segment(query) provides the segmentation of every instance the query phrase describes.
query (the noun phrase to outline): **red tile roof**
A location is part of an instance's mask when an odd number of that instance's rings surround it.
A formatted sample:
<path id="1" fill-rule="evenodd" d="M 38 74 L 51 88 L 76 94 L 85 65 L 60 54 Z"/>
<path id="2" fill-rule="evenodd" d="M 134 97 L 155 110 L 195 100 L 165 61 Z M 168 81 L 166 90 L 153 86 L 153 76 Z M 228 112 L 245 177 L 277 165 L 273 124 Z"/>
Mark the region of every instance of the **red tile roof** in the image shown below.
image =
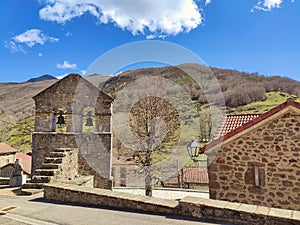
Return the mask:
<path id="1" fill-rule="evenodd" d="M 15 153 L 18 151 L 7 144 L 5 143 L 0 143 L 0 155 L 3 154 L 11 153 Z"/>
<path id="2" fill-rule="evenodd" d="M 242 125 L 230 131 L 223 136 L 221 136 L 218 138 L 212 141 L 206 145 L 202 147 L 199 151 L 202 153 L 206 152 L 205 151 L 230 138 L 244 130 L 264 120 L 273 115 L 290 106 L 300 109 L 300 103 L 295 101 L 294 99 L 290 98 L 285 102 L 272 109 L 267 112 L 261 114 L 257 117 Z"/>
<path id="3" fill-rule="evenodd" d="M 187 166 L 183 167 L 183 182 L 186 183 L 204 184 L 208 184 L 208 177 L 207 168 L 203 167 L 195 166 Z"/>
<path id="4" fill-rule="evenodd" d="M 23 153 L 16 153 L 16 159 L 21 159 L 20 162 L 22 166 L 22 168 L 24 171 L 26 173 L 30 175 L 31 173 L 31 169 L 32 157 L 27 155 Z"/>
<path id="5" fill-rule="evenodd" d="M 261 114 L 228 114 L 230 115 L 225 115 L 223 120 L 219 127 L 218 128 L 215 135 L 213 139 L 217 139 L 222 136 L 223 136 L 231 131 L 244 124 L 258 117 Z"/>

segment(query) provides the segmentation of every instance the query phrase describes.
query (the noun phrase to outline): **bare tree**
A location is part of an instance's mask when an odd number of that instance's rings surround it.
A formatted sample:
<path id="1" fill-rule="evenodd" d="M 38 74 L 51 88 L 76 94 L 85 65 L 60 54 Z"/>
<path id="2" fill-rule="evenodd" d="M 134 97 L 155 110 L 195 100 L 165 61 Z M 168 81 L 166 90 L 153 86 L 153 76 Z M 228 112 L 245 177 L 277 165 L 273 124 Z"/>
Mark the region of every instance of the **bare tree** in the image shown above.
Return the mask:
<path id="1" fill-rule="evenodd" d="M 174 136 L 174 131 L 178 129 L 179 123 L 178 124 L 179 118 L 174 109 L 172 110 L 165 101 L 157 97 L 147 97 L 141 101 L 132 108 L 130 124 L 131 128 L 138 137 L 139 141 L 139 149 L 136 149 L 135 154 L 138 158 L 140 165 L 144 171 L 145 177 L 145 196 L 152 196 L 152 188 L 154 176 L 153 169 L 153 156 L 154 154 L 162 151 L 163 147 L 163 142 L 168 140 L 173 133 Z M 177 137 L 172 141 L 175 142 Z"/>
<path id="2" fill-rule="evenodd" d="M 210 137 L 212 129 L 212 124 L 211 113 L 209 108 L 204 108 L 199 114 L 200 133 L 200 137 L 199 138 L 200 142 L 208 142 L 210 139 Z"/>

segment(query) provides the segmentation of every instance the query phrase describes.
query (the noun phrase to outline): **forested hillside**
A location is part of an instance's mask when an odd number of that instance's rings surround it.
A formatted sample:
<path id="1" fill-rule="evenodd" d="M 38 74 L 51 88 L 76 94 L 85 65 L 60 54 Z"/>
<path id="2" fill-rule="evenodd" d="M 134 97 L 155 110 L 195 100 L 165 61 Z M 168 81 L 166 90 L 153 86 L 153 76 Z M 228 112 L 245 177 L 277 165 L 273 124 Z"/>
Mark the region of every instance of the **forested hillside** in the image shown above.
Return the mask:
<path id="1" fill-rule="evenodd" d="M 124 72 L 116 76 L 108 77 L 97 75 L 85 77 L 95 85 L 100 87 L 106 92 L 113 96 L 120 90 L 134 80 L 146 75 L 149 76 L 163 77 L 181 86 L 190 96 L 193 101 L 203 105 L 207 103 L 206 98 L 202 89 L 185 71 L 191 71 L 199 75 L 208 80 L 215 76 L 219 83 L 224 96 L 227 112 L 233 113 L 250 112 L 262 112 L 268 110 L 284 101 L 291 96 L 295 98 L 300 96 L 300 82 L 291 79 L 278 76 L 267 77 L 256 73 L 249 73 L 232 70 L 213 68 L 208 68 L 193 64 L 185 64 L 178 67 L 170 66 L 158 68 L 151 68 L 132 70 Z M 31 141 L 31 134 L 33 130 L 34 114 L 34 104 L 32 97 L 55 82 L 55 80 L 30 83 L 0 83 L 0 142 L 7 142 L 18 149 L 25 151 L 30 151 Z"/>
<path id="2" fill-rule="evenodd" d="M 228 70 L 213 68 L 211 69 L 218 80 L 221 86 L 224 95 L 226 106 L 231 107 L 235 107 L 245 105 L 250 103 L 256 101 L 264 100 L 267 92 L 283 92 L 292 95 L 300 97 L 300 83 L 294 80 L 287 78 L 276 76 L 268 77 L 254 73 L 251 74 L 234 70 Z"/>

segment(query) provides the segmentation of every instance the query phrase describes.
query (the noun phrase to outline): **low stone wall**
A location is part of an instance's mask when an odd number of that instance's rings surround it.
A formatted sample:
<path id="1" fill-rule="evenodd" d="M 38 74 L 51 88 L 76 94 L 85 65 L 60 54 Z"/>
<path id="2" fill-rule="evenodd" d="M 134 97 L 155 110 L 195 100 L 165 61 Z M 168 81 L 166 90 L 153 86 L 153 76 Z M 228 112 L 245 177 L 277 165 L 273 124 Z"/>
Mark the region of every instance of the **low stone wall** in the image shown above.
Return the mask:
<path id="1" fill-rule="evenodd" d="M 300 225 L 300 211 L 264 207 L 260 206 L 209 199 L 188 196 L 178 201 L 158 198 L 153 198 L 144 196 L 118 192 L 95 188 L 88 188 L 65 184 L 46 184 L 44 187 L 44 197 L 49 200 L 54 200 L 78 204 L 85 204 L 104 207 L 109 207 L 137 211 L 151 212 L 153 213 L 177 215 L 198 218 L 202 220 L 208 220 L 224 222 L 236 224 L 259 225 Z"/>
<path id="2" fill-rule="evenodd" d="M 95 206 L 110 207 L 131 210 L 149 212 L 153 212 L 165 214 L 173 214 L 178 211 L 178 201 L 157 198 L 153 198 L 140 195 L 136 195 L 127 193 L 115 192 L 109 190 L 96 188 L 92 188 L 82 187 L 74 185 L 64 184 L 44 184 L 44 195 L 45 199 L 50 200 L 54 200 L 66 202 L 71 203 L 92 205 Z"/>
<path id="3" fill-rule="evenodd" d="M 247 225 L 300 225 L 300 211 L 289 210 L 276 208 L 271 208 L 262 206 L 252 205 L 240 203 L 234 203 L 226 201 L 216 200 L 210 199 L 206 199 L 188 196 L 179 201 L 181 206 L 182 214 L 198 218 L 205 220 L 214 220 L 236 224 Z"/>

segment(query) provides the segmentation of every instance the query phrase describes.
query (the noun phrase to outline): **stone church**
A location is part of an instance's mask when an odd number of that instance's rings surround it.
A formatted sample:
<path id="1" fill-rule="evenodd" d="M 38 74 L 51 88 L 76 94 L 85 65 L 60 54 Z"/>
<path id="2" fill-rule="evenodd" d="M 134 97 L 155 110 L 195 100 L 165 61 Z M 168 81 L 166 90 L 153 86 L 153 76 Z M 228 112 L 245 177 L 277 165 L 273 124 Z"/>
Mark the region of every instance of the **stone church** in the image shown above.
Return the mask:
<path id="1" fill-rule="evenodd" d="M 33 97 L 35 104 L 35 129 L 33 134 L 32 159 L 32 178 L 31 183 L 23 185 L 23 188 L 41 188 L 44 183 L 60 182 L 61 183 L 73 183 L 85 186 L 112 189 L 111 169 L 112 147 L 111 120 L 113 98 L 104 93 L 92 84 L 77 74 L 70 74 Z"/>

